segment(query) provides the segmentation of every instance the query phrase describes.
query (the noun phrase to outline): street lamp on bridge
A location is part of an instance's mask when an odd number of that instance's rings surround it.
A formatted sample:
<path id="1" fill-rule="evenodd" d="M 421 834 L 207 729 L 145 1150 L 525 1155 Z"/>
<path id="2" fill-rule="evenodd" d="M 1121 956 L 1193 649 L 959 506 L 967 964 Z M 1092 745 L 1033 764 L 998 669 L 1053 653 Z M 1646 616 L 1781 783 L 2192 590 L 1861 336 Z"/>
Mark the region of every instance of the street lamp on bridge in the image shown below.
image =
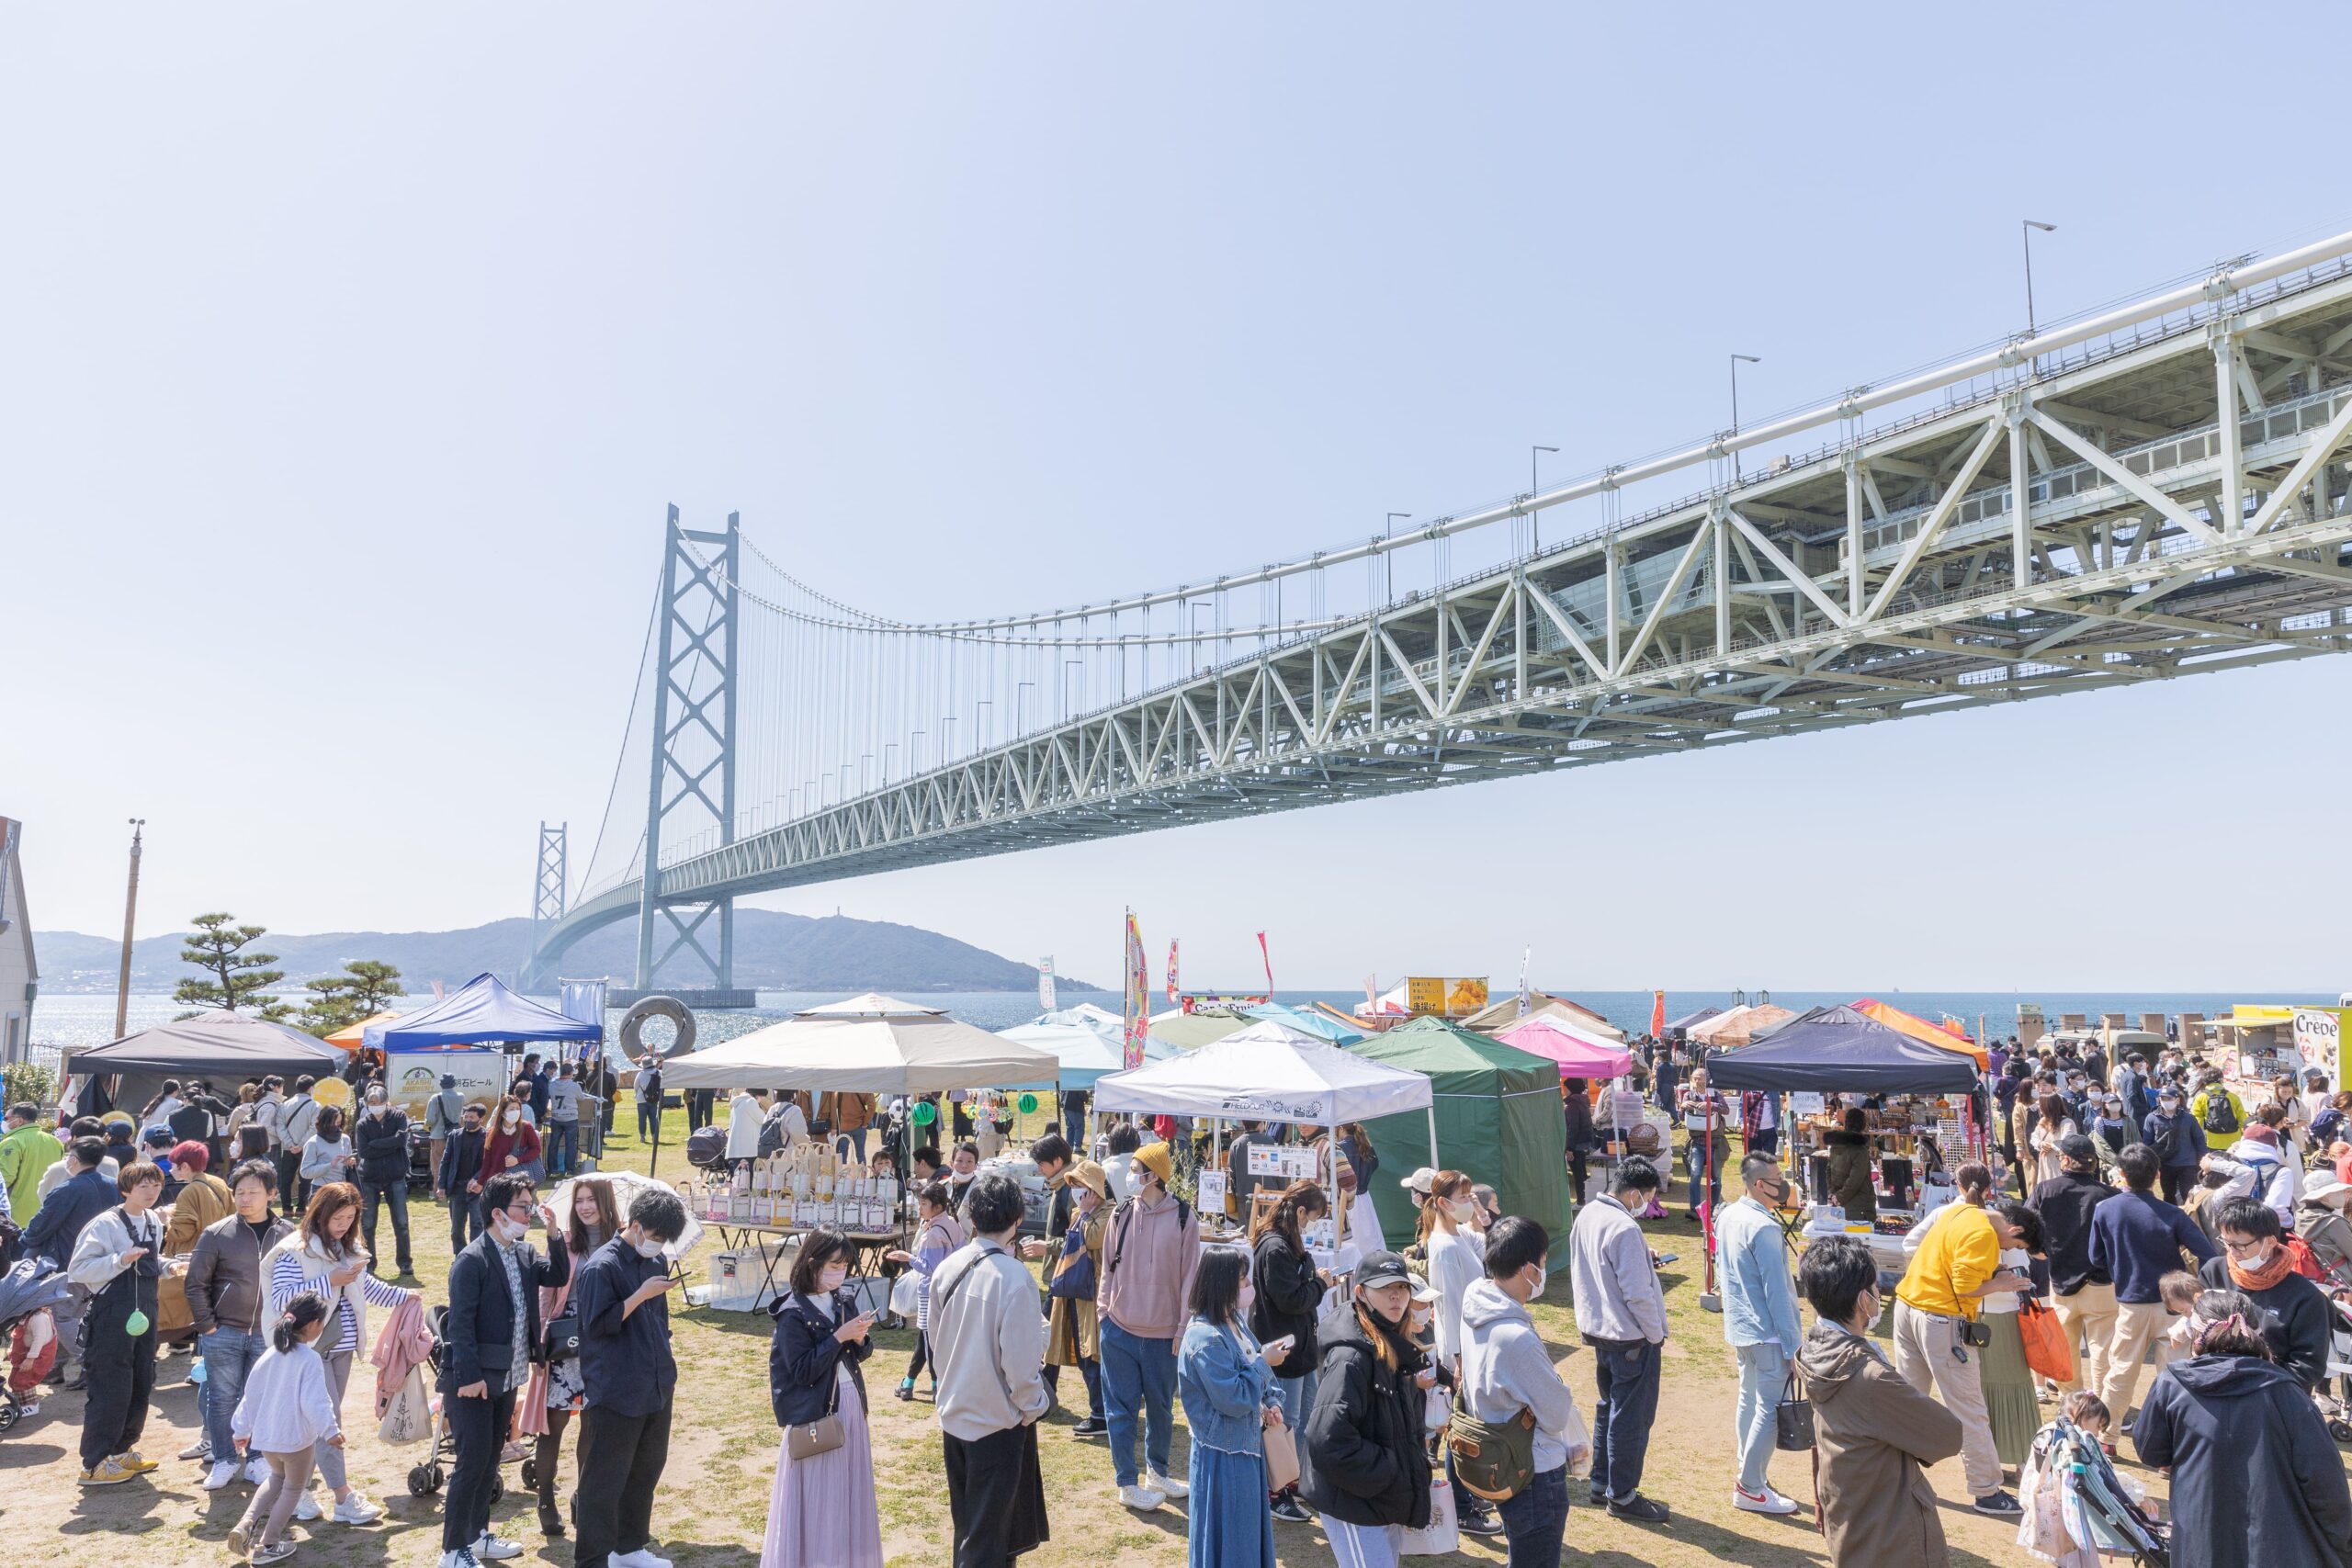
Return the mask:
<path id="1" fill-rule="evenodd" d="M 1739 363 L 1761 364 L 1760 356 L 1734 353 L 1729 355 L 1731 389 L 1731 435 L 1735 437 L 1738 434 L 1739 422 L 1737 404 L 1737 367 Z M 1740 475 L 1740 462 L 1736 447 L 1732 450 L 1736 482 Z"/>

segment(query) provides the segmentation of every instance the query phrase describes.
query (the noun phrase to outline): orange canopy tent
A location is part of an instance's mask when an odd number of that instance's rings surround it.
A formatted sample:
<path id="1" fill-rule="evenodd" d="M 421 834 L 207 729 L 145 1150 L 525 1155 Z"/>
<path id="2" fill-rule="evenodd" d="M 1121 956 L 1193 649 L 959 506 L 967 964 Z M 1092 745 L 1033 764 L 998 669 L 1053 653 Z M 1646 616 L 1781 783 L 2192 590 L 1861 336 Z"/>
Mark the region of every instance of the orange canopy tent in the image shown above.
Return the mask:
<path id="1" fill-rule="evenodd" d="M 1855 1010 L 1924 1043 L 1973 1056 L 1981 1072 L 1990 1070 L 1989 1053 L 1954 1024 L 1934 1024 L 1902 1010 L 1874 999 L 1863 998 L 1852 1004 Z"/>
<path id="2" fill-rule="evenodd" d="M 386 1010 L 352 1023 L 323 1037 L 324 1043 L 337 1047 L 347 1053 L 356 1053 L 362 1046 L 364 1032 L 368 1026 L 391 1021 L 401 1015 L 393 1011 Z"/>

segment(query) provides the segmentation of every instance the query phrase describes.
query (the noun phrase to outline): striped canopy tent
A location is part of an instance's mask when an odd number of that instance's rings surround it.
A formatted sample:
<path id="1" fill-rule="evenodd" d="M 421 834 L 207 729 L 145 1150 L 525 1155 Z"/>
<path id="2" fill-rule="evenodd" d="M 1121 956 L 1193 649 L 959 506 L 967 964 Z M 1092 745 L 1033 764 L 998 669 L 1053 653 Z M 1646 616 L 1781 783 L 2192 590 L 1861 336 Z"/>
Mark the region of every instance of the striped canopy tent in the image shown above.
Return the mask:
<path id="1" fill-rule="evenodd" d="M 1930 1045 L 1972 1055 L 1981 1071 L 1991 1071 L 1989 1052 L 1955 1026 L 1933 1023 L 1878 999 L 1863 998 L 1852 1004 L 1854 1010 Z"/>
<path id="2" fill-rule="evenodd" d="M 1792 1010 L 1768 1002 L 1737 1007 L 1690 1028 L 1688 1039 L 1711 1047 L 1723 1048 L 1744 1046 L 1768 1034 L 1772 1029 L 1797 1016 Z"/>

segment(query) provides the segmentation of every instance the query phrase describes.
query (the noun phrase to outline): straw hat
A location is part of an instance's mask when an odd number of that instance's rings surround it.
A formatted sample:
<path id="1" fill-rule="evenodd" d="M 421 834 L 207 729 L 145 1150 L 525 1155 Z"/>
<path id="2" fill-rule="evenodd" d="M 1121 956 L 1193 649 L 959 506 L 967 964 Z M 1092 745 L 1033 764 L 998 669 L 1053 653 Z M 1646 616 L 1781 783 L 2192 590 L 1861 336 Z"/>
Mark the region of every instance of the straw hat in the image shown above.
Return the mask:
<path id="1" fill-rule="evenodd" d="M 1107 1201 L 1109 1197 L 1107 1176 L 1102 1166 L 1091 1160 L 1080 1160 L 1067 1173 L 1066 1180 L 1091 1190 L 1100 1198 Z"/>

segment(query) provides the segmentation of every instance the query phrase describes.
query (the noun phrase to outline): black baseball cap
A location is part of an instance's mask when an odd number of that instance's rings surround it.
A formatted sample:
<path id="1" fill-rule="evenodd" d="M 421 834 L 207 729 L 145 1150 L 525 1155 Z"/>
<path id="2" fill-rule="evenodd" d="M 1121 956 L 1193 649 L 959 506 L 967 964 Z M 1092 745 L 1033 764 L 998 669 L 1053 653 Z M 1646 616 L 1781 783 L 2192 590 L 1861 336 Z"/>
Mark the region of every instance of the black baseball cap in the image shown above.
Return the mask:
<path id="1" fill-rule="evenodd" d="M 1370 1253 L 1363 1258 L 1357 1271 L 1356 1283 L 1359 1288 L 1371 1288 L 1400 1282 L 1410 1283 L 1413 1279 L 1402 1257 L 1394 1251 L 1381 1250 Z"/>

